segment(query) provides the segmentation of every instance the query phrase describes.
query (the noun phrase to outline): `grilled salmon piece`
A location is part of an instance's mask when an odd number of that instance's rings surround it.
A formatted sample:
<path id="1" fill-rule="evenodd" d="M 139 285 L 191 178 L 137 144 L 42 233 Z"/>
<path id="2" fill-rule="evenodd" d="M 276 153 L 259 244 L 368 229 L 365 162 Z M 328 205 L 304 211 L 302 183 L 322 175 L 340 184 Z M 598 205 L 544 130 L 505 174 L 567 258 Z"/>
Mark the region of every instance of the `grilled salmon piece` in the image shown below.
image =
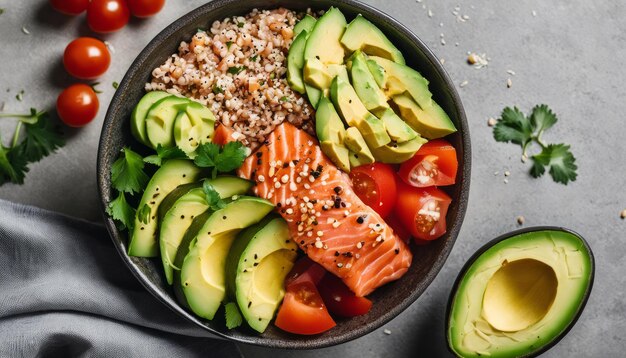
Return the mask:
<path id="1" fill-rule="evenodd" d="M 375 211 L 363 203 L 353 191 L 349 177 L 335 166 L 322 152 L 317 140 L 289 123 L 284 123 L 275 129 L 261 147 L 246 160 L 238 172 L 240 176 L 257 183 L 253 188 L 256 195 L 274 202 L 281 216 L 288 222 L 291 237 L 310 258 L 337 276 L 358 296 L 364 296 L 386 283 L 400 278 L 408 269 L 411 263 L 412 255 L 408 247 L 393 231 Z"/>

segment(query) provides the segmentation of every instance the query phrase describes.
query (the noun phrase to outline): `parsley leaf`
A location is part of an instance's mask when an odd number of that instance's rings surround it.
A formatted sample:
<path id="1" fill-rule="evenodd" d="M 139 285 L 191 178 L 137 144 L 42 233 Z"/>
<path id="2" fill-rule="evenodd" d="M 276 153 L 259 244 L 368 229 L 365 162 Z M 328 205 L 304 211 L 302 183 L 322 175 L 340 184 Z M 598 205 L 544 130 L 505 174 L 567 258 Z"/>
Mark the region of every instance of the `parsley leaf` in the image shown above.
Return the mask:
<path id="1" fill-rule="evenodd" d="M 106 209 L 107 214 L 120 223 L 122 229 L 126 229 L 131 230 L 134 224 L 135 209 L 130 206 L 126 200 L 124 192 L 120 192 L 117 198 L 109 203 Z"/>
<path id="2" fill-rule="evenodd" d="M 157 149 L 156 147 L 157 154 L 148 156 L 143 159 L 143 162 L 159 166 L 163 165 L 162 164 L 163 160 L 172 159 L 189 159 L 186 153 L 178 147 L 170 147 L 166 148 L 158 144 Z"/>
<path id="3" fill-rule="evenodd" d="M 238 74 L 246 69 L 244 66 L 238 66 L 240 67 L 235 66 L 233 67 L 228 68 L 227 72 L 234 75 Z"/>
<path id="4" fill-rule="evenodd" d="M 570 146 L 563 144 L 551 144 L 541 150 L 543 151 L 536 155 L 532 156 L 533 162 L 533 166 L 531 169 L 531 175 L 538 177 L 545 173 L 545 167 L 550 166 L 549 172 L 554 181 L 559 183 L 566 184 L 570 181 L 575 181 L 577 177 L 575 159 L 570 150 Z"/>
<path id="5" fill-rule="evenodd" d="M 557 122 L 557 118 L 555 114 L 551 111 L 547 105 L 543 104 L 534 107 L 530 119 L 534 131 L 538 131 L 539 135 L 545 130 L 550 128 Z"/>
<path id="6" fill-rule="evenodd" d="M 212 89 L 212 92 L 215 94 L 224 93 L 224 89 L 217 85 L 214 85 Z"/>
<path id="7" fill-rule="evenodd" d="M 243 320 L 242 316 L 236 303 L 230 302 L 225 305 L 225 313 L 226 325 L 228 329 L 232 329 L 238 327 L 242 324 Z"/>
<path id="8" fill-rule="evenodd" d="M 226 203 L 222 199 L 219 193 L 215 189 L 209 182 L 208 180 L 205 180 L 203 184 L 203 191 L 205 195 L 206 200 L 210 208 L 216 211 L 225 207 Z"/>
<path id="9" fill-rule="evenodd" d="M 223 146 L 222 151 L 216 162 L 216 166 L 218 170 L 223 173 L 227 173 L 239 168 L 243 163 L 247 155 L 247 150 L 241 142 L 234 141 L 228 143 Z"/>
<path id="10" fill-rule="evenodd" d="M 126 147 L 122 149 L 122 156 L 111 166 L 111 177 L 112 187 L 121 192 L 127 192 L 131 194 L 136 193 L 140 193 L 145 187 L 149 179 L 149 178 L 143 170 L 144 166 L 143 158 L 138 154 Z"/>
<path id="11" fill-rule="evenodd" d="M 243 28 L 245 24 L 244 22 L 238 22 L 237 26 L 239 27 L 237 28 Z"/>
<path id="12" fill-rule="evenodd" d="M 0 143 L 0 185 L 9 182 L 17 184 L 23 184 L 26 172 L 28 172 L 27 163 L 23 156 L 17 155 L 15 149 L 7 148 Z"/>
<path id="13" fill-rule="evenodd" d="M 250 59 L 252 62 L 256 62 L 258 57 L 258 54 L 256 54 L 251 57 L 250 58 Z"/>
<path id="14" fill-rule="evenodd" d="M 512 108 L 508 107 L 503 110 L 501 119 L 497 123 L 494 128 L 494 138 L 500 142 L 510 142 L 525 146 L 531 141 L 533 131 L 530 122 L 522 112 L 516 107 Z"/>
<path id="15" fill-rule="evenodd" d="M 65 142 L 59 131 L 54 128 L 52 123 L 47 119 L 47 115 L 44 111 L 38 113 L 35 109 L 31 109 L 31 115 L 37 120 L 33 123 L 24 122 L 25 133 L 25 137 L 17 149 L 27 162 L 36 162 L 40 160 L 65 144 Z"/>
<path id="16" fill-rule="evenodd" d="M 148 204 L 144 204 L 139 210 L 137 213 L 138 220 L 142 223 L 144 224 L 148 224 L 150 222 L 151 218 L 151 208 Z"/>
<path id="17" fill-rule="evenodd" d="M 227 41 L 226 43 L 227 49 L 231 49 L 229 48 L 233 45 L 233 41 Z"/>
<path id="18" fill-rule="evenodd" d="M 196 156 L 194 162 L 197 166 L 202 167 L 215 167 L 215 159 L 219 154 L 220 149 L 218 145 L 214 143 L 210 143 L 205 143 L 199 146 L 196 150 Z"/>

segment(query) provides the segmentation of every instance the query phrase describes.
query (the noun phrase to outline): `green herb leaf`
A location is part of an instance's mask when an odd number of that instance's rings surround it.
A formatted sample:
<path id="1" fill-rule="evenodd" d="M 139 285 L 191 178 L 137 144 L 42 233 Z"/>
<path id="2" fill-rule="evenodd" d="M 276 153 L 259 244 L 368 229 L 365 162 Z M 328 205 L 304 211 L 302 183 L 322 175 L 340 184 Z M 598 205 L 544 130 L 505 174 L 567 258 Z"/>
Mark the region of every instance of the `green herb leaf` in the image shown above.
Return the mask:
<path id="1" fill-rule="evenodd" d="M 238 66 L 240 67 L 235 66 L 233 67 L 228 68 L 227 72 L 234 75 L 238 74 L 246 69 L 244 66 Z"/>
<path id="2" fill-rule="evenodd" d="M 211 209 L 216 210 L 223 209 L 226 204 L 222 199 L 219 193 L 215 189 L 209 182 L 208 180 L 205 180 L 203 184 L 203 191 L 205 195 L 206 200 L 208 204 Z"/>
<path id="3" fill-rule="evenodd" d="M 537 131 L 539 136 L 545 130 L 550 128 L 557 122 L 557 118 L 555 114 L 551 111 L 547 105 L 543 104 L 543 105 L 534 106 L 530 119 L 534 131 Z"/>
<path id="4" fill-rule="evenodd" d="M 24 89 L 23 91 L 22 89 L 21 91 L 17 93 L 15 97 L 16 99 L 17 100 L 21 102 L 23 100 L 23 96 L 25 93 Z"/>
<path id="5" fill-rule="evenodd" d="M 23 120 L 25 131 L 25 138 L 16 148 L 26 161 L 31 162 L 36 162 L 63 146 L 65 142 L 61 135 L 60 131 L 54 127 L 46 112 L 38 112 L 34 109 L 31 109 L 31 114 L 36 120 L 33 124 Z"/>
<path id="6" fill-rule="evenodd" d="M 214 143 L 208 142 L 210 143 L 205 143 L 199 146 L 196 150 L 196 156 L 194 162 L 197 166 L 205 168 L 208 167 L 215 167 L 215 159 L 219 154 L 220 149 L 218 145 Z"/>
<path id="7" fill-rule="evenodd" d="M 2 15 L 3 14 L 5 10 L 2 8 L 0 8 L 0 15 Z"/>
<path id="8" fill-rule="evenodd" d="M 243 318 L 236 303 L 230 302 L 225 305 L 225 313 L 226 325 L 228 329 L 232 329 L 240 326 L 243 322 Z"/>
<path id="9" fill-rule="evenodd" d="M 533 162 L 533 166 L 531 170 L 531 174 L 536 177 L 542 175 L 545 171 L 545 167 L 550 166 L 549 172 L 554 181 L 560 183 L 567 185 L 571 181 L 575 181 L 577 177 L 575 159 L 570 150 L 570 146 L 563 144 L 551 144 L 541 150 L 543 151 L 536 155 L 532 156 Z"/>
<path id="10" fill-rule="evenodd" d="M 117 90 L 119 87 L 119 83 L 115 81 L 113 82 L 112 83 L 112 87 Z"/>
<path id="11" fill-rule="evenodd" d="M 212 92 L 215 94 L 224 93 L 224 91 L 220 86 L 216 85 L 214 85 L 212 89 Z"/>
<path id="12" fill-rule="evenodd" d="M 145 187 L 149 179 L 149 178 L 143 170 L 144 166 L 143 158 L 138 154 L 126 147 L 122 149 L 122 156 L 111 166 L 111 175 L 112 187 L 121 192 L 127 192 L 131 194 L 136 193 L 140 193 Z"/>
<path id="13" fill-rule="evenodd" d="M 258 58 L 258 54 L 254 54 L 256 55 L 253 55 L 250 59 L 252 62 L 256 62 Z"/>
<path id="14" fill-rule="evenodd" d="M 23 156 L 17 155 L 15 149 L 6 148 L 2 144 L 0 139 L 0 185 L 9 182 L 17 184 L 23 184 L 25 176 L 28 171 L 27 162 Z"/>
<path id="15" fill-rule="evenodd" d="M 238 22 L 237 26 L 239 27 L 237 28 L 243 28 L 245 24 L 244 22 Z"/>
<path id="16" fill-rule="evenodd" d="M 144 204 L 139 210 L 137 213 L 137 217 L 140 222 L 144 224 L 148 224 L 150 222 L 151 218 L 151 208 L 148 204 Z"/>
<path id="17" fill-rule="evenodd" d="M 218 170 L 223 173 L 230 172 L 237 169 L 242 165 L 244 161 L 247 156 L 247 150 L 241 142 L 236 141 L 234 142 L 230 142 L 224 145 L 220 154 L 216 161 L 216 166 Z"/>
<path id="18" fill-rule="evenodd" d="M 144 162 L 158 166 L 161 166 L 163 161 L 169 159 L 189 159 L 186 153 L 178 147 L 170 147 L 166 148 L 159 144 L 156 149 L 158 155 L 151 155 L 144 158 L 143 159 Z"/>
<path id="19" fill-rule="evenodd" d="M 112 217 L 114 220 L 118 221 L 121 226 L 121 229 L 125 229 L 132 230 L 134 223 L 135 209 L 130 206 L 126 200 L 125 195 L 122 191 L 115 200 L 111 201 L 107 207 L 106 211 L 108 215 Z"/>
<path id="20" fill-rule="evenodd" d="M 284 96 L 280 98 L 280 101 L 285 102 L 289 102 L 290 100 L 291 99 L 287 96 Z"/>
<path id="21" fill-rule="evenodd" d="M 512 108 L 507 107 L 502 111 L 502 116 L 495 126 L 493 132 L 495 140 L 501 142 L 510 142 L 525 146 L 531 141 L 533 132 L 530 121 L 526 117 L 517 107 Z"/>
<path id="22" fill-rule="evenodd" d="M 227 49 L 231 49 L 229 48 L 233 45 L 233 41 L 227 41 L 226 43 Z"/>

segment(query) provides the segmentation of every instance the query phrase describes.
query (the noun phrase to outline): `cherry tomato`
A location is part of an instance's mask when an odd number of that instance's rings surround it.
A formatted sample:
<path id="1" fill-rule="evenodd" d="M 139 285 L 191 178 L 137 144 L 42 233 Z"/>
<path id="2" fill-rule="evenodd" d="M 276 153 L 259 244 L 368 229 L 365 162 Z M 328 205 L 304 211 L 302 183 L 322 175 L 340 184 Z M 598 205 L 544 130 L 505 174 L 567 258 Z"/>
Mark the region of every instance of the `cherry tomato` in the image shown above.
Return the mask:
<path id="1" fill-rule="evenodd" d="M 329 313 L 316 287 L 315 280 L 322 277 L 317 273 L 319 265 L 305 262 L 298 262 L 287 277 L 286 293 L 274 324 L 284 331 L 296 334 L 309 335 L 318 334 L 327 331 L 336 325 Z M 308 269 L 304 268 L 308 265 Z"/>
<path id="2" fill-rule="evenodd" d="M 352 179 L 354 192 L 364 203 L 373 209 L 384 218 L 390 213 L 396 202 L 396 184 L 394 171 L 390 165 L 381 163 L 374 163 L 357 167 L 351 170 L 350 177 Z"/>
<path id="3" fill-rule="evenodd" d="M 229 142 L 236 141 L 232 138 L 232 134 L 235 132 L 233 130 L 227 127 L 222 124 L 218 124 L 218 125 L 215 130 L 212 140 L 212 142 L 222 146 Z"/>
<path id="4" fill-rule="evenodd" d="M 56 10 L 62 13 L 69 15 L 76 15 L 80 14 L 86 10 L 89 4 L 89 0 L 50 0 L 51 6 Z"/>
<path id="5" fill-rule="evenodd" d="M 165 0 L 127 0 L 130 11 L 132 15 L 141 18 L 149 17 L 154 15 L 158 13 L 164 6 Z"/>
<path id="6" fill-rule="evenodd" d="M 411 238 L 411 234 L 404 226 L 396 215 L 388 215 L 385 219 L 385 221 L 393 230 L 396 235 L 406 243 L 408 244 Z"/>
<path id="7" fill-rule="evenodd" d="M 337 277 L 332 274 L 327 273 L 321 281 L 318 286 L 321 297 L 331 313 L 344 317 L 353 317 L 363 315 L 369 312 L 372 306 L 372 302 L 368 299 L 364 297 L 358 297 Z"/>
<path id="8" fill-rule="evenodd" d="M 417 187 L 439 186 L 443 186 L 455 184 L 458 164 L 455 148 L 450 143 L 443 139 L 437 139 L 424 144 L 414 156 L 413 158 L 403 163 L 400 168 L 399 175 L 403 181 L 410 185 Z"/>
<path id="9" fill-rule="evenodd" d="M 297 283 L 301 281 L 311 281 L 317 286 L 322 279 L 326 275 L 326 270 L 320 265 L 314 262 L 310 259 L 308 257 L 304 256 L 296 262 L 294 266 L 286 277 L 285 280 L 285 286 L 287 287 L 294 283 Z"/>
<path id="10" fill-rule="evenodd" d="M 125 0 L 92 0 L 91 1 L 87 10 L 87 21 L 90 28 L 95 32 L 104 33 L 114 32 L 124 27 L 128 23 L 130 16 L 130 12 Z"/>
<path id="11" fill-rule="evenodd" d="M 448 195 L 435 187 L 421 188 L 415 188 L 399 181 L 398 192 L 398 198 L 394 212 L 404 226 L 415 238 L 423 240 L 434 240 L 442 236 L 446 231 L 446 215 L 451 199 Z"/>
<path id="12" fill-rule="evenodd" d="M 85 37 L 81 37 L 69 43 L 65 50 L 63 60 L 65 69 L 73 76 L 82 79 L 94 79 L 106 72 L 110 64 L 111 57 L 106 45 L 101 41 L 93 38 Z"/>
<path id="13" fill-rule="evenodd" d="M 83 84 L 74 84 L 63 91 L 59 96 L 57 100 L 57 111 L 59 116 L 66 125 L 73 127 L 81 127 L 87 124 L 93 120 L 97 114 L 99 107 L 99 102 L 95 92 L 90 86 Z"/>

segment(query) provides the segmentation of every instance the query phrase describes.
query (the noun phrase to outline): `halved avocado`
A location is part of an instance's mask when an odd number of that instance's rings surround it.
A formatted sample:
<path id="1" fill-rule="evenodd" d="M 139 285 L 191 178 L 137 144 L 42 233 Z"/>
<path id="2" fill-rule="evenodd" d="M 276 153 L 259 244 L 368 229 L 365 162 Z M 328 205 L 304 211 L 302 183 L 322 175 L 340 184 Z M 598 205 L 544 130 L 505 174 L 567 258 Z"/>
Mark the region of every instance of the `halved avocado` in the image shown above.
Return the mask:
<path id="1" fill-rule="evenodd" d="M 156 102 L 150 109 L 146 117 L 146 132 L 147 138 L 151 146 L 156 149 L 159 144 L 164 147 L 173 147 L 175 144 L 173 133 L 174 122 L 177 117 L 179 112 L 183 111 L 187 105 L 191 102 L 189 99 L 171 95 Z"/>
<path id="2" fill-rule="evenodd" d="M 198 231 L 192 242 L 188 245 L 189 251 L 185 256 L 182 264 L 178 283 L 182 289 L 186 304 L 198 316 L 211 320 L 219 308 L 226 295 L 226 260 L 237 232 L 250 226 L 260 221 L 274 208 L 273 204 L 266 200 L 254 197 L 242 196 L 231 202 L 225 207 L 210 214 Z"/>
<path id="3" fill-rule="evenodd" d="M 181 268 L 173 264 L 186 231 L 191 226 L 193 219 L 209 209 L 205 194 L 202 187 L 202 182 L 191 184 L 186 186 L 188 191 L 178 198 L 167 210 L 160 222 L 160 227 L 159 240 L 161 257 L 167 282 L 172 285 L 173 279 L 173 270 L 177 270 Z M 224 176 L 206 180 L 217 192 L 221 198 L 229 198 L 234 195 L 241 195 L 248 191 L 252 186 L 252 182 L 240 178 L 229 176 Z M 167 196 L 180 194 L 173 192 Z"/>
<path id="4" fill-rule="evenodd" d="M 594 261 L 592 251 L 581 236 L 569 230 L 553 227 L 540 227 L 521 230 L 504 235 L 485 245 L 469 260 L 460 273 L 452 290 L 448 306 L 446 331 L 449 347 L 453 353 L 460 357 L 533 357 L 551 348 L 568 332 L 580 315 L 590 294 L 594 276 Z"/>
<path id="5" fill-rule="evenodd" d="M 187 160 L 172 159 L 165 161 L 161 167 L 157 170 L 149 182 L 144 192 L 141 200 L 139 204 L 133 230 L 131 234 L 128 251 L 129 256 L 148 257 L 156 257 L 158 253 L 157 235 L 158 223 L 157 213 L 160 205 L 166 196 L 180 185 L 186 184 L 197 181 L 202 174 L 202 170 L 196 166 L 191 161 Z M 144 205 L 148 205 L 150 209 L 150 214 L 147 223 L 141 222 L 139 214 Z"/>
<path id="6" fill-rule="evenodd" d="M 251 328 L 259 332 L 264 332 L 281 302 L 284 295 L 284 279 L 291 269 L 297 256 L 297 246 L 290 238 L 288 226 L 284 219 L 274 215 L 270 215 L 257 224 L 247 229 L 238 236 L 230 251 L 227 261 L 227 285 L 229 297 L 236 301 L 245 319 Z"/>
<path id="7" fill-rule="evenodd" d="M 351 21 L 341 39 L 341 42 L 348 50 L 353 51 L 361 50 L 368 55 L 380 56 L 400 64 L 405 64 L 405 60 L 402 54 L 382 32 L 382 31 L 360 14 L 352 21 Z"/>
<path id="8" fill-rule="evenodd" d="M 149 109 L 158 101 L 164 98 L 172 95 L 163 91 L 154 91 L 146 93 L 135 107 L 131 115 L 131 132 L 138 141 L 147 146 L 150 146 L 146 133 L 145 120 Z"/>

